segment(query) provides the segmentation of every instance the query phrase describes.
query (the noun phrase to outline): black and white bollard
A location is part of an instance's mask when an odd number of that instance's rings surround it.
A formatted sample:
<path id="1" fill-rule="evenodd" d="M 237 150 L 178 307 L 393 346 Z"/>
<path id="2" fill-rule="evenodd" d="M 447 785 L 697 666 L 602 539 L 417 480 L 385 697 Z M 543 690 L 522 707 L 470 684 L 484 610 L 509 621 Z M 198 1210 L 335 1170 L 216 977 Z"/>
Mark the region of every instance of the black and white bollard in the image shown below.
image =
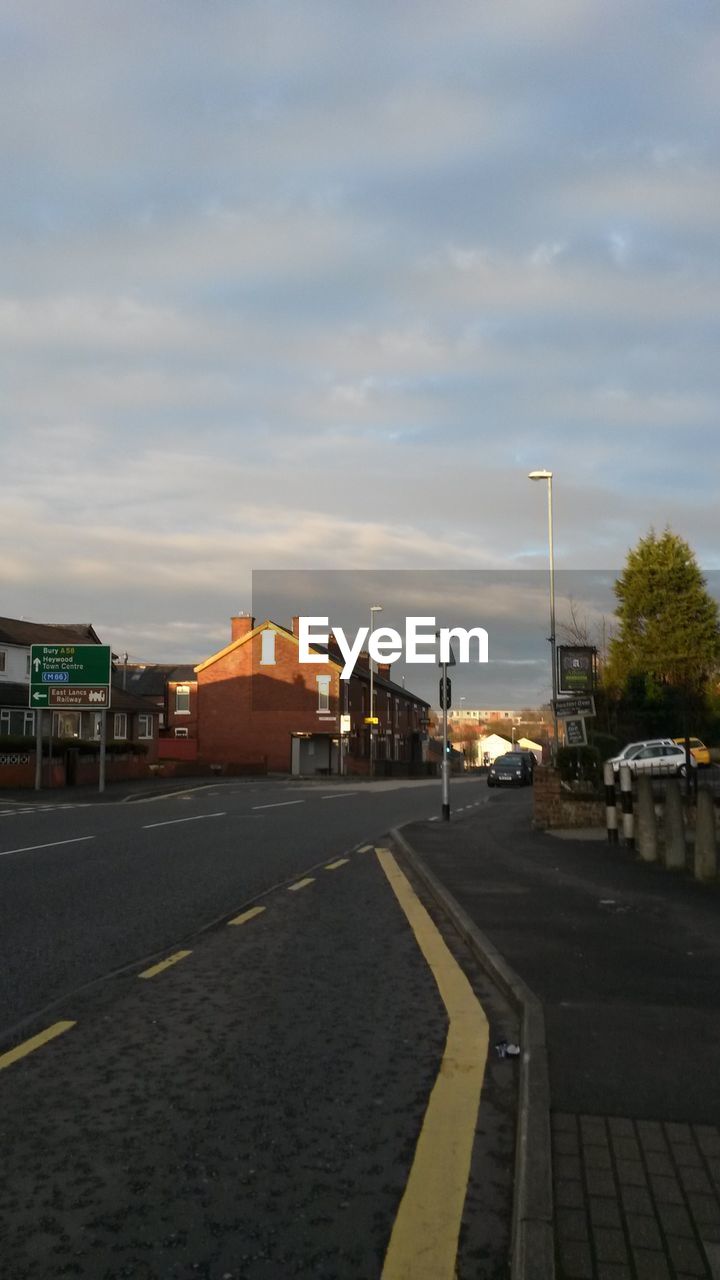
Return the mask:
<path id="1" fill-rule="evenodd" d="M 606 761 L 603 771 L 606 813 L 606 822 L 608 842 L 612 844 L 618 844 L 617 814 L 615 790 L 615 776 L 612 764 Z"/>
<path id="2" fill-rule="evenodd" d="M 634 848 L 634 823 L 632 786 L 633 780 L 631 770 L 627 764 L 621 764 L 619 769 L 620 781 L 621 803 L 623 835 L 624 844 L 629 848 Z"/>

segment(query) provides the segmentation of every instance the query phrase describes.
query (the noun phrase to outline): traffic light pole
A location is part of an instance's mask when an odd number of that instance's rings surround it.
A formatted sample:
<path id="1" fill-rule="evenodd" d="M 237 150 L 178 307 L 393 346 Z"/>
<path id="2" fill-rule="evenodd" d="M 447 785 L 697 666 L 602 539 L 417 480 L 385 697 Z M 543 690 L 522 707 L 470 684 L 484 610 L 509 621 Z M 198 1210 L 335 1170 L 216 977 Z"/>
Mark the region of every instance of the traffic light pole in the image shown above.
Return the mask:
<path id="1" fill-rule="evenodd" d="M 443 694 L 442 698 L 443 722 L 443 753 L 441 769 L 442 785 L 442 821 L 450 821 L 450 804 L 449 783 L 450 765 L 448 749 L 448 694 L 447 663 L 442 663 L 442 688 Z"/>

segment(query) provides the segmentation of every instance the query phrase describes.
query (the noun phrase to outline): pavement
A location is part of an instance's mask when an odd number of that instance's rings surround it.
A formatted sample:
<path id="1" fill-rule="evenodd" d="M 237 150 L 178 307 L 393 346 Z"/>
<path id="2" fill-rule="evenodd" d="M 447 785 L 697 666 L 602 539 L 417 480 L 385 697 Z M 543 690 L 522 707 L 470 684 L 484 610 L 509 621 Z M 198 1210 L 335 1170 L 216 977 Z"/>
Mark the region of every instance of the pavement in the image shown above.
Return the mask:
<path id="1" fill-rule="evenodd" d="M 513 1232 L 514 1275 L 559 1280 L 716 1280 L 720 1275 L 720 945 L 718 889 L 640 862 L 624 849 L 564 834 L 563 840 L 531 828 L 531 798 L 523 792 L 495 794 L 484 807 L 454 812 L 451 823 L 414 823 L 396 833 L 411 866 L 472 947 L 477 959 L 515 1000 L 522 1021 L 523 1051 Z"/>

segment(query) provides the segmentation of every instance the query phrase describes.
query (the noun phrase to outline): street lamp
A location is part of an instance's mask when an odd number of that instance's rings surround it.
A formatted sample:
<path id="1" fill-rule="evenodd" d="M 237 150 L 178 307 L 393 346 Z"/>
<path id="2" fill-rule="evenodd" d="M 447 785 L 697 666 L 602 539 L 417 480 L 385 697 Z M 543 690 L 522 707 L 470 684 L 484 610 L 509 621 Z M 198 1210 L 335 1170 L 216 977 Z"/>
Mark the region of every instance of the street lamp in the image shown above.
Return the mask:
<path id="1" fill-rule="evenodd" d="M 369 744 L 369 777 L 374 776 L 374 766 L 375 726 L 373 722 L 374 714 L 374 691 L 372 659 L 368 651 L 370 682 L 370 710 L 369 714 L 370 718 L 369 731 L 370 735 Z M 382 611 L 382 605 L 370 605 L 370 629 L 368 639 L 368 647 L 370 642 L 370 637 L 373 631 L 373 618 L 374 614 Z"/>
<path id="2" fill-rule="evenodd" d="M 554 763 L 556 758 L 558 742 L 557 695 L 556 639 L 555 630 L 555 599 L 554 576 L 552 484 L 553 474 L 550 470 L 536 470 L 529 473 L 528 478 L 534 481 L 541 480 L 546 480 L 548 485 L 548 524 L 549 558 L 550 612 L 550 634 L 552 674 L 552 704 L 554 735 L 551 755 Z"/>

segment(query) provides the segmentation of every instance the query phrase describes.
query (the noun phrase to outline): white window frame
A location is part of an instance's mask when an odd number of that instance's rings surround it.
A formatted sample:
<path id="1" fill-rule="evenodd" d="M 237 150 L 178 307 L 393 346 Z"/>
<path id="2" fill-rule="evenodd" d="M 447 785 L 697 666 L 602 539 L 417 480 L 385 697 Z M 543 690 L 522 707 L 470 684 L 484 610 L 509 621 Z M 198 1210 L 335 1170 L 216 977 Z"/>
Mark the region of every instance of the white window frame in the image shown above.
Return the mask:
<path id="1" fill-rule="evenodd" d="M 276 654 L 275 654 L 277 634 L 273 628 L 268 628 L 261 633 L 261 648 L 260 665 L 276 665 Z"/>
<path id="2" fill-rule="evenodd" d="M 184 684 L 175 686 L 175 715 L 191 715 L 190 700 L 191 693 L 189 684 Z M 181 708 L 178 704 L 179 695 L 187 699 L 187 706 Z"/>
<path id="3" fill-rule="evenodd" d="M 6 709 L 2 709 L 0 712 L 0 735 L 10 735 L 10 711 Z"/>
<path id="4" fill-rule="evenodd" d="M 177 739 L 188 739 L 189 735 L 189 731 L 187 727 L 179 726 L 174 728 L 174 737 Z"/>
<path id="5" fill-rule="evenodd" d="M 0 673 L 5 673 L 6 667 L 7 651 L 4 649 L 0 649 Z"/>
<path id="6" fill-rule="evenodd" d="M 137 718 L 138 730 L 138 740 L 145 740 L 152 739 L 153 735 L 153 720 L 154 718 L 152 713 L 140 713 Z"/>
<path id="7" fill-rule="evenodd" d="M 317 710 L 318 714 L 328 714 L 330 711 L 330 691 L 331 677 L 328 675 L 317 675 L 316 679 L 318 691 L 318 703 Z"/>
<path id="8" fill-rule="evenodd" d="M 113 736 L 114 740 L 119 741 L 127 740 L 127 712 L 115 712 L 113 723 Z"/>

